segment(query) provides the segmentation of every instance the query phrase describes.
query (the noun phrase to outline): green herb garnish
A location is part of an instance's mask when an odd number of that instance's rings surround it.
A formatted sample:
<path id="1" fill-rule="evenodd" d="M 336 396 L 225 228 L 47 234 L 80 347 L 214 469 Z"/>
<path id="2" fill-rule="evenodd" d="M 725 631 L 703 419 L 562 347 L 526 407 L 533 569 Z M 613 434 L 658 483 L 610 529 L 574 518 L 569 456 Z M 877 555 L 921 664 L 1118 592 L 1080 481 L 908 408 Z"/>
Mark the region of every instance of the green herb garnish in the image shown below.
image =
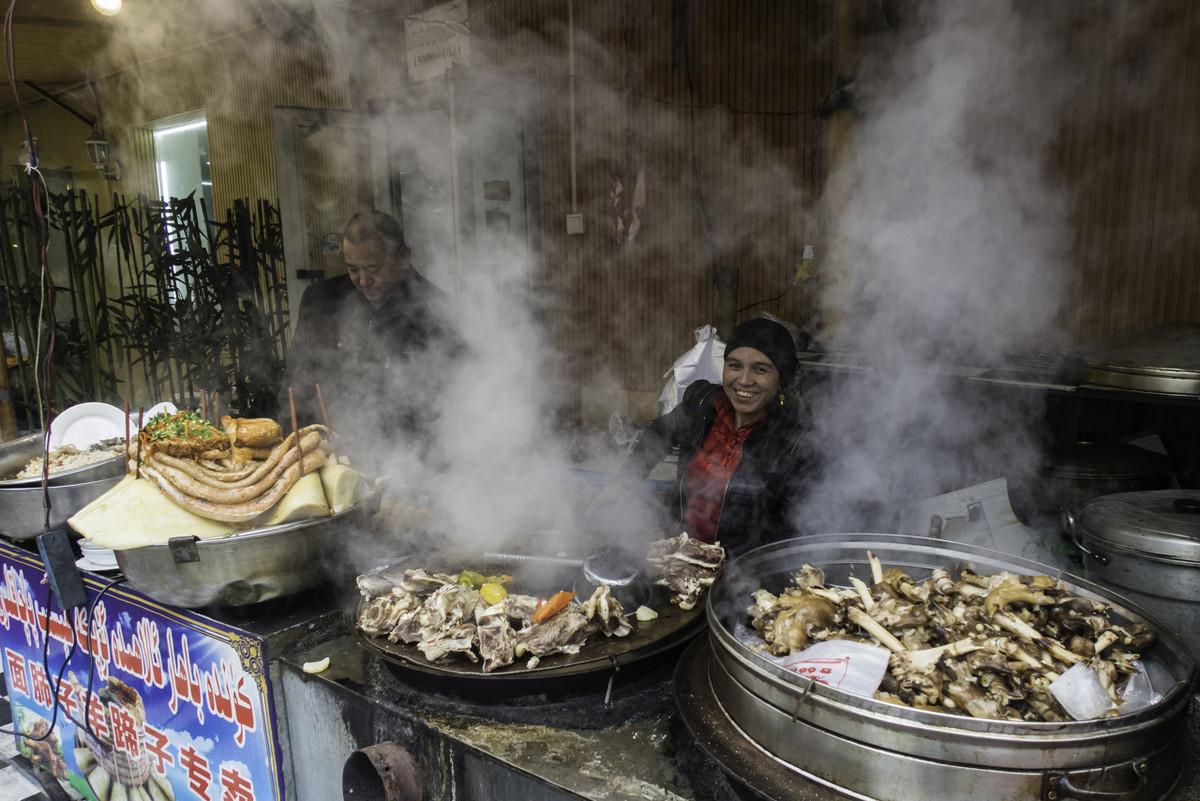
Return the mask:
<path id="1" fill-rule="evenodd" d="M 223 435 L 214 426 L 194 411 L 186 410 L 174 414 L 160 413 L 151 418 L 145 429 L 151 440 L 159 440 L 171 438 L 184 438 L 197 437 L 203 439 L 210 439 Z"/>

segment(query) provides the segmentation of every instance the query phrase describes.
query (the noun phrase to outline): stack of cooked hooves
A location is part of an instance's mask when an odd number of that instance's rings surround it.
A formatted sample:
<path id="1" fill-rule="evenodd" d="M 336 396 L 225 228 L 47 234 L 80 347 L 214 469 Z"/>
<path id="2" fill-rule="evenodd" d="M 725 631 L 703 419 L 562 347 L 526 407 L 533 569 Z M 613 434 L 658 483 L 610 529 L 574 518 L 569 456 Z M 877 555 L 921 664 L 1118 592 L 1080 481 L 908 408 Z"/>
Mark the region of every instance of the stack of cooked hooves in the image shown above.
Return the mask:
<path id="1" fill-rule="evenodd" d="M 154 482 L 165 495 L 178 506 L 201 517 L 228 523 L 243 523 L 254 519 L 275 506 L 301 477 L 322 467 L 326 461 L 325 427 L 316 425 L 303 428 L 280 441 L 278 425 L 274 421 L 236 420 L 227 417 L 223 419 L 230 448 L 222 459 L 203 458 L 211 454 L 196 452 L 193 457 L 175 455 L 167 449 L 149 447 L 143 452 L 140 474 Z M 273 440 L 273 448 L 263 444 Z"/>
<path id="2" fill-rule="evenodd" d="M 176 796 L 168 779 L 147 768 L 134 775 L 123 765 L 113 765 L 111 754 L 106 761 L 110 763 L 106 766 L 82 737 L 77 736 L 75 747 L 75 758 L 80 771 L 85 777 L 91 792 L 101 801 L 175 801 Z"/>
<path id="3" fill-rule="evenodd" d="M 137 749 L 114 747 L 108 735 L 80 726 L 75 731 L 74 754 L 79 774 L 85 777 L 92 796 L 101 801 L 175 801 L 176 796 L 168 779 L 152 769 L 150 749 L 144 747 Z M 145 706 L 138 691 L 111 675 L 92 697 L 104 711 L 100 717 L 111 732 L 116 711 L 133 720 L 136 731 L 141 732 L 146 722 Z M 72 674 L 71 682 L 81 698 L 86 692 Z"/>

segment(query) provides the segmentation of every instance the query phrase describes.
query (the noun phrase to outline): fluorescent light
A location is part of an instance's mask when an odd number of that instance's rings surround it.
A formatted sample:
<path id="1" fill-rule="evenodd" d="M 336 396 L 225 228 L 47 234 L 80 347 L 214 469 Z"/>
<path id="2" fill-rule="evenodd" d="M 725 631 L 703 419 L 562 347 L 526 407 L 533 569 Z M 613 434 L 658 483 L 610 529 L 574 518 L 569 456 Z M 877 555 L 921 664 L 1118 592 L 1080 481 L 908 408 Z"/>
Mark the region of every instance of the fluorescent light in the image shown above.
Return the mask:
<path id="1" fill-rule="evenodd" d="M 122 8 L 122 0 L 91 0 L 91 4 L 96 11 L 105 16 L 112 16 L 120 12 Z"/>
<path id="2" fill-rule="evenodd" d="M 210 181 L 200 181 L 201 185 L 206 186 L 212 186 L 212 182 Z"/>
<path id="3" fill-rule="evenodd" d="M 159 129 L 154 131 L 154 136 L 159 137 L 201 128 L 206 127 L 206 120 Z"/>

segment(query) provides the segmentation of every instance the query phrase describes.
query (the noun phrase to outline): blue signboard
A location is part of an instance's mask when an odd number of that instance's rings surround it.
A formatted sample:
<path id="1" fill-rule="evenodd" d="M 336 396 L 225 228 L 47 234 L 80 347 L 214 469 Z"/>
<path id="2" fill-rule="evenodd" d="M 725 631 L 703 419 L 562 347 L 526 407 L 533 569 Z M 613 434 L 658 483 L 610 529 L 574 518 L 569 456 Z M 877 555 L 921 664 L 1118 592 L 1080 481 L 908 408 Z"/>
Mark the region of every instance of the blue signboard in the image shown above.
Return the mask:
<path id="1" fill-rule="evenodd" d="M 263 639 L 191 612 L 162 605 L 124 588 L 85 575 L 89 604 L 64 614 L 52 597 L 42 564 L 35 556 L 0 542 L 0 655 L 11 702 L 19 749 L 82 797 L 102 801 L 262 801 L 283 799 L 281 765 Z"/>

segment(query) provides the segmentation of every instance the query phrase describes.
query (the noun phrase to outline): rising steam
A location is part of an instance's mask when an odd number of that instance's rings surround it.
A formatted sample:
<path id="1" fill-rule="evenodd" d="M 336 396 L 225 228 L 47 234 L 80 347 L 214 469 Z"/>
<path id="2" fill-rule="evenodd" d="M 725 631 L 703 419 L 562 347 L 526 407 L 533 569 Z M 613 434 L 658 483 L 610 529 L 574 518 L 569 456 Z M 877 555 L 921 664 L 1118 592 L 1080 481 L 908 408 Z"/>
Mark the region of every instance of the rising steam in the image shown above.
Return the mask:
<path id="1" fill-rule="evenodd" d="M 1006 352 L 1053 348 L 1063 340 L 1056 321 L 1065 287 L 1067 198 L 1047 169 L 1047 152 L 1059 127 L 1058 104 L 1070 87 L 1069 73 L 1049 37 L 1051 28 L 1009 0 L 966 3 L 927 2 L 902 30 L 870 41 L 858 75 L 859 121 L 850 158 L 833 180 L 852 184 L 852 199 L 836 221 L 836 237 L 847 258 L 828 283 L 829 324 L 821 335 L 829 347 L 861 354 L 880 366 L 867 381 L 835 380 L 813 392 L 816 446 L 826 461 L 822 484 L 804 515 L 809 528 L 820 530 L 889 529 L 901 504 L 1002 475 L 1018 482 L 1038 467 L 1040 400 L 1032 393 L 1001 394 L 972 388 L 938 373 L 956 366 L 985 366 L 999 362 Z"/>

